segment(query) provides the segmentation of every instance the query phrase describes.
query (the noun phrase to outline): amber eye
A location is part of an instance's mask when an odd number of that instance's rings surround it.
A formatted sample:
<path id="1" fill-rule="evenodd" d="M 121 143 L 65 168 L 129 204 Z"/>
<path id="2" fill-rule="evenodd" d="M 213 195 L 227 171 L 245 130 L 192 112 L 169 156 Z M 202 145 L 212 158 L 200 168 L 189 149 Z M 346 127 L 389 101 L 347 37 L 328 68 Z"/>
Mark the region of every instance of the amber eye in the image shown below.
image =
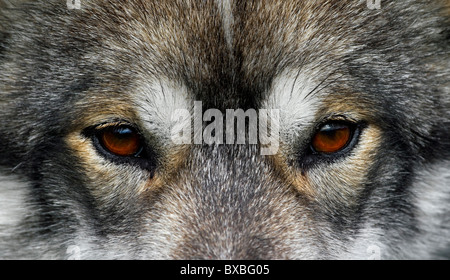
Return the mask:
<path id="1" fill-rule="evenodd" d="M 312 140 L 312 147 L 316 152 L 325 153 L 335 153 L 345 148 L 350 141 L 353 133 L 350 125 L 339 123 L 327 123 L 321 127 L 319 131 L 315 134 Z"/>
<path id="2" fill-rule="evenodd" d="M 139 134 L 132 128 L 127 126 L 115 126 L 113 127 L 104 129 L 100 132 L 99 139 L 103 147 L 110 152 L 116 155 L 125 157 L 128 156 L 137 156 L 142 149 L 141 139 Z"/>

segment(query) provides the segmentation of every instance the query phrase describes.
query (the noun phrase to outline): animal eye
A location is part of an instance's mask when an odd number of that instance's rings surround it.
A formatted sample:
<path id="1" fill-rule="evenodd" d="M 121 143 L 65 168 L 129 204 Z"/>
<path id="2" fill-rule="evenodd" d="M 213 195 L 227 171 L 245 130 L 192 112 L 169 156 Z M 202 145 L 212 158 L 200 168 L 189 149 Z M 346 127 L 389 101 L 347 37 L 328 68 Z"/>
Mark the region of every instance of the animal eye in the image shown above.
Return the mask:
<path id="1" fill-rule="evenodd" d="M 126 157 L 135 156 L 139 155 L 143 148 L 141 138 L 138 132 L 134 128 L 127 126 L 113 126 L 101 130 L 98 136 L 98 138 L 102 146 L 108 151 L 118 156 Z"/>
<path id="2" fill-rule="evenodd" d="M 329 154 L 338 152 L 345 148 L 349 143 L 352 138 L 354 130 L 353 126 L 345 123 L 334 122 L 330 122 L 325 124 L 317 131 L 313 137 L 311 144 L 312 149 L 316 152 L 321 153 Z"/>

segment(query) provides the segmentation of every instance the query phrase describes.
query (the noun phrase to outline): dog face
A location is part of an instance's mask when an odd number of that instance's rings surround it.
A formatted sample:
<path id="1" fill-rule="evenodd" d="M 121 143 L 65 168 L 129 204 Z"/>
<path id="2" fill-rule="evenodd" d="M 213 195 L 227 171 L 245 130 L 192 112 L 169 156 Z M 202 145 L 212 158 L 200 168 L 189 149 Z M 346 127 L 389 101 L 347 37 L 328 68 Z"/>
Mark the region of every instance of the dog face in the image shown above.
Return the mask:
<path id="1" fill-rule="evenodd" d="M 3 209 L 0 222 L 5 257 L 67 258 L 74 247 L 81 258 L 275 259 L 314 258 L 408 258 L 445 256 L 450 235 L 448 224 L 449 180 L 449 6 L 447 1 L 402 1 L 382 1 L 382 10 L 369 9 L 365 1 L 161 1 L 98 1 L 81 1 L 80 9 L 68 9 L 65 3 L 36 1 L 31 3 L 2 3 L 0 33 L 1 151 Z M 268 154 L 261 153 L 268 144 L 260 134 L 257 143 L 250 142 L 252 128 L 261 130 L 262 116 L 250 110 L 277 112 L 266 121 L 277 148 Z M 238 143 L 238 124 L 219 116 L 236 116 L 238 108 L 247 113 L 244 143 Z M 178 141 L 174 128 L 184 131 L 185 141 Z M 178 118 L 180 110 L 188 115 Z"/>

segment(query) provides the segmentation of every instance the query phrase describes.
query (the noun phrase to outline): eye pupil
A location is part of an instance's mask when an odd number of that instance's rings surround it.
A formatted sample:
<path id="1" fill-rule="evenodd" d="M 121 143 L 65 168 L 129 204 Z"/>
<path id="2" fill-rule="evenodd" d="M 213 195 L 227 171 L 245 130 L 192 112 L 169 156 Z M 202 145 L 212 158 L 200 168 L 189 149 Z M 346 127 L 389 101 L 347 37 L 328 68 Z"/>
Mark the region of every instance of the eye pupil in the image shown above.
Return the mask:
<path id="1" fill-rule="evenodd" d="M 115 127 L 113 128 L 105 129 L 101 134 L 100 140 L 105 148 L 112 153 L 121 156 L 133 156 L 138 154 L 141 149 L 141 146 L 139 134 L 132 129 L 128 127 Z"/>
<path id="2" fill-rule="evenodd" d="M 312 146 L 315 151 L 323 153 L 334 153 L 339 151 L 343 149 L 347 145 L 351 138 L 351 129 L 348 125 L 332 124 L 325 124 L 314 136 L 312 142 Z"/>

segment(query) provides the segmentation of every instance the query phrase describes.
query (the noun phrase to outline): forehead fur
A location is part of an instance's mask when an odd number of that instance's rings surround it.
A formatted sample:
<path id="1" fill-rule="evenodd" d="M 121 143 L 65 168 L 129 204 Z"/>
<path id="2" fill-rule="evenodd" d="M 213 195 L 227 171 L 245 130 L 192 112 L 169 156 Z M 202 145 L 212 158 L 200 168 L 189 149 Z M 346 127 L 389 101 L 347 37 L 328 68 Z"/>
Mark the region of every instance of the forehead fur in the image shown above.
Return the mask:
<path id="1" fill-rule="evenodd" d="M 170 79 L 183 80 L 191 90 L 195 97 L 218 108 L 225 107 L 224 103 L 231 108 L 238 104 L 226 104 L 234 101 L 249 106 L 254 106 L 275 75 L 280 73 L 286 66 L 299 67 L 310 64 L 317 65 L 317 59 L 322 60 L 316 73 L 336 62 L 336 57 L 341 57 L 359 46 L 349 39 L 355 36 L 347 36 L 354 26 L 362 25 L 370 16 L 366 14 L 364 7 L 355 1 L 348 3 L 344 1 L 290 1 L 283 4 L 269 1 L 163 1 L 156 3 L 149 1 L 93 1 L 88 3 L 80 11 L 72 11 L 69 31 L 71 36 L 80 40 L 98 42 L 98 46 L 93 45 L 93 52 L 110 52 L 100 62 L 115 69 L 120 68 L 119 63 L 133 63 L 134 69 L 123 69 L 127 71 L 150 73 L 155 76 L 164 75 Z M 338 12 L 342 20 L 329 24 L 330 16 Z M 86 60 L 100 59 L 94 55 L 85 55 Z M 222 98 L 214 103 L 218 92 Z"/>
<path id="2" fill-rule="evenodd" d="M 397 61 L 405 57 L 405 66 L 411 57 L 418 57 L 419 48 L 415 52 L 413 46 L 423 48 L 431 46 L 413 43 L 426 30 L 409 15 L 412 9 L 426 18 L 426 7 L 442 12 L 444 7 L 448 10 L 448 1 L 435 1 L 428 3 L 395 3 L 391 1 L 383 1 L 383 10 L 369 10 L 365 1 L 337 1 L 333 0 L 276 2 L 272 1 L 142 1 L 117 1 L 97 0 L 83 1 L 81 10 L 68 10 L 64 1 L 46 1 L 40 9 L 38 3 L 33 25 L 22 23 L 22 27 L 17 27 L 32 37 L 46 37 L 38 39 L 49 45 L 71 45 L 62 49 L 63 53 L 43 53 L 55 62 L 66 52 L 78 60 L 72 64 L 79 69 L 66 69 L 67 72 L 77 72 L 93 65 L 103 70 L 103 78 L 124 84 L 135 75 L 150 74 L 184 82 L 198 101 L 202 100 L 215 108 L 256 107 L 274 79 L 288 67 L 300 69 L 306 66 L 314 74 L 328 75 L 330 71 L 358 71 L 363 66 L 374 62 L 387 64 L 390 59 Z M 445 22 L 423 22 L 435 32 L 426 34 L 431 43 L 445 27 Z M 397 40 L 399 31 L 406 36 L 405 40 Z M 389 53 L 381 53 L 388 48 Z M 301 75 L 309 75 L 308 70 Z"/>
<path id="3" fill-rule="evenodd" d="M 231 64 L 230 51 L 227 45 L 225 26 L 222 15 L 218 12 L 224 9 L 212 1 L 143 1 L 139 0 L 115 2 L 95 1 L 86 10 L 82 10 L 78 18 L 82 26 L 89 25 L 98 25 L 99 27 L 95 35 L 112 51 L 125 60 L 131 60 L 135 66 L 134 71 L 153 75 L 157 77 L 162 75 L 173 80 L 183 81 L 192 90 L 193 94 L 204 95 L 213 91 L 213 87 L 217 88 L 225 83 Z M 114 64 L 120 62 L 115 60 L 110 62 Z"/>

